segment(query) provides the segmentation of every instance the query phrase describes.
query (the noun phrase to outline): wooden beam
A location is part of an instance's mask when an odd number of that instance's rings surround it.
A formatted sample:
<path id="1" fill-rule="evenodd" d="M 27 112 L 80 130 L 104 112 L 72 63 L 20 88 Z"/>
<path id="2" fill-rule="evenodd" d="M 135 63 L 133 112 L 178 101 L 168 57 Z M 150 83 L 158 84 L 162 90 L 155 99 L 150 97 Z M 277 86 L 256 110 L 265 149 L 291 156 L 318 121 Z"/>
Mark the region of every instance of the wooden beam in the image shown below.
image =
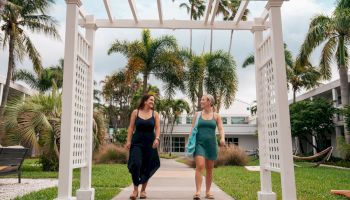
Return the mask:
<path id="1" fill-rule="evenodd" d="M 216 24 L 211 25 L 207 24 L 206 26 L 202 21 L 177 20 L 163 20 L 163 24 L 160 23 L 159 20 L 141 20 L 137 23 L 133 20 L 124 19 L 118 20 L 112 23 L 111 23 L 106 19 L 96 19 L 96 26 L 99 28 L 139 28 L 162 29 L 198 29 L 211 30 L 209 29 L 218 30 L 250 30 L 255 23 L 251 21 L 243 21 L 237 25 L 230 21 L 218 21 L 214 23 Z M 81 19 L 80 25 L 84 27 L 85 23 Z M 269 24 L 265 24 L 267 29 Z"/>
<path id="2" fill-rule="evenodd" d="M 215 19 L 219 4 L 220 0 L 216 0 L 214 9 L 213 10 L 211 18 L 211 23 L 209 24 L 213 25 L 214 21 L 214 19 Z"/>
<path id="3" fill-rule="evenodd" d="M 212 8 L 213 0 L 209 0 L 207 8 L 205 18 L 204 23 L 206 26 L 209 18 L 210 12 L 211 14 Z"/>
<path id="4" fill-rule="evenodd" d="M 129 0 L 128 3 L 129 1 L 129 5 L 133 15 L 134 21 L 136 23 L 138 23 L 139 19 L 138 21 L 138 17 L 135 5 L 135 1 L 133 0 Z"/>
<path id="5" fill-rule="evenodd" d="M 159 20 L 162 25 L 163 23 L 163 16 L 162 9 L 161 0 L 157 0 L 158 12 L 159 16 Z"/>
<path id="6" fill-rule="evenodd" d="M 248 6 L 249 2 L 249 0 L 242 0 L 239 8 L 234 18 L 233 22 L 234 22 L 237 26 L 238 22 L 239 24 L 244 14 L 244 12 Z"/>
<path id="7" fill-rule="evenodd" d="M 112 18 L 111 10 L 109 4 L 109 0 L 102 0 L 104 1 L 104 5 L 110 22 L 111 24 L 113 21 L 113 16 Z"/>

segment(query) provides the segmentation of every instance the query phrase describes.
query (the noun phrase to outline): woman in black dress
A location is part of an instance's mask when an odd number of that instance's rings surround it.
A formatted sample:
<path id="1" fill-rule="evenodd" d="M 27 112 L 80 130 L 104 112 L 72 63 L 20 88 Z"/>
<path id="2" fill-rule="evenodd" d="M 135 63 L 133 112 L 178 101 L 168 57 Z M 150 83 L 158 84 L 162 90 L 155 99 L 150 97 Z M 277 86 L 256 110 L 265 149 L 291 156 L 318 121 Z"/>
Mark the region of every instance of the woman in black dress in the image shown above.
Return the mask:
<path id="1" fill-rule="evenodd" d="M 142 199 L 146 199 L 146 194 L 145 190 L 149 179 L 157 170 L 160 166 L 160 162 L 158 153 L 157 148 L 159 144 L 160 140 L 159 138 L 160 134 L 160 121 L 158 113 L 153 110 L 154 106 L 154 96 L 150 95 L 144 95 L 141 100 L 140 104 L 138 108 L 132 112 L 129 126 L 126 146 L 129 150 L 129 154 L 128 169 L 132 176 L 132 180 L 134 185 L 134 190 L 131 195 L 129 199 L 136 199 L 138 196 L 138 188 L 139 184 L 142 184 L 140 198 Z"/>

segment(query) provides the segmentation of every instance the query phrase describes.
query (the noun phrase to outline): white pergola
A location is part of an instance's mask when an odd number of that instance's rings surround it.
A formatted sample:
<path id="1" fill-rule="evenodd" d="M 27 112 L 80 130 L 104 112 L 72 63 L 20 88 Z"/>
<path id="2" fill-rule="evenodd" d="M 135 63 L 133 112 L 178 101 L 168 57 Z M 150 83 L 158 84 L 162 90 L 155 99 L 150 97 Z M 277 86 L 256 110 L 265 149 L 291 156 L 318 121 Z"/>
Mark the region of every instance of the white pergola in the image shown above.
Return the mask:
<path id="1" fill-rule="evenodd" d="M 232 30 L 250 30 L 254 36 L 256 76 L 256 89 L 258 108 L 258 124 L 260 159 L 260 174 L 261 188 L 257 195 L 259 200 L 276 200 L 276 194 L 272 191 L 271 172 L 277 172 L 281 174 L 282 199 L 287 200 L 296 200 L 296 192 L 293 162 L 289 111 L 287 95 L 287 89 L 281 17 L 281 7 L 284 0 L 266 0 L 266 7 L 260 16 L 252 21 L 242 21 L 243 12 L 249 4 L 249 0 L 242 0 L 238 12 L 233 21 L 215 21 L 215 14 L 218 8 L 219 0 L 208 0 L 207 10 L 203 21 L 177 20 L 167 20 L 163 18 L 162 0 L 156 0 L 159 19 L 155 20 L 143 20 L 139 18 L 135 4 L 135 0 L 128 0 L 133 19 L 114 19 L 113 11 L 108 0 L 102 0 L 108 17 L 107 19 L 95 19 L 93 15 L 86 15 L 82 8 L 82 0 L 66 0 L 67 7 L 64 64 L 63 101 L 61 135 L 58 195 L 57 200 L 68 200 L 74 199 L 83 200 L 94 200 L 94 190 L 91 186 L 92 146 L 93 88 L 93 71 L 95 39 L 95 31 L 100 28 L 183 29 Z M 80 180 L 80 188 L 76 193 L 76 198 L 72 196 L 72 177 L 74 168 L 80 168 L 81 173 Z M 79 33 L 79 26 L 85 29 L 85 34 Z"/>

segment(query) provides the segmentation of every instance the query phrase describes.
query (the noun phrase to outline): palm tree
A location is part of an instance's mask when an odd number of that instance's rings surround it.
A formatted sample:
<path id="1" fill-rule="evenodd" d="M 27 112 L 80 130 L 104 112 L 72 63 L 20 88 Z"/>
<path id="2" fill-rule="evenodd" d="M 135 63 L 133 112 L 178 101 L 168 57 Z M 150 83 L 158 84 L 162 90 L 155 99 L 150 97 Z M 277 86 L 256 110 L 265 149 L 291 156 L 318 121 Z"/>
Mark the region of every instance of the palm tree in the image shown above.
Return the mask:
<path id="1" fill-rule="evenodd" d="M 3 43 L 4 47 L 8 45 L 9 51 L 8 67 L 7 76 L 2 99 L 2 103 L 0 109 L 0 119 L 3 115 L 5 106 L 6 105 L 9 92 L 10 82 L 13 78 L 16 62 L 17 61 L 22 61 L 26 55 L 29 57 L 33 64 L 34 70 L 39 73 L 42 69 L 41 59 L 38 51 L 35 47 L 26 31 L 27 30 L 38 33 L 43 33 L 54 38 L 58 39 L 59 35 L 56 27 L 57 23 L 51 16 L 44 14 L 53 3 L 53 0 L 44 0 L 40 1 L 34 0 L 29 0 L 25 1 L 21 0 L 10 0 L 11 3 L 6 5 L 0 16 L 2 20 L 3 24 L 1 25 L 1 29 L 4 33 Z"/>
<path id="2" fill-rule="evenodd" d="M 204 93 L 204 89 L 208 93 L 213 95 L 217 104 L 217 112 L 221 107 L 221 103 L 225 103 L 225 107 L 229 107 L 232 103 L 237 89 L 237 78 L 235 69 L 236 65 L 234 60 L 232 56 L 227 53 L 220 50 L 212 53 L 203 54 L 199 56 L 190 53 L 185 51 L 184 55 L 187 68 L 186 74 L 186 86 L 189 97 L 193 104 L 197 99 L 197 110 L 200 110 L 200 101 Z"/>
<path id="3" fill-rule="evenodd" d="M 59 148 L 60 136 L 60 132 L 62 108 L 61 94 L 54 89 L 51 94 L 39 94 L 25 99 L 25 101 L 21 100 L 17 100 L 10 102 L 6 108 L 4 121 L 7 135 L 10 142 L 10 144 L 20 144 L 27 147 L 38 148 L 43 151 L 43 156 L 50 160 L 55 160 L 58 162 L 60 147 Z M 106 132 L 103 117 L 98 112 L 94 111 L 93 120 L 94 118 L 93 126 L 94 136 L 94 148 L 96 149 L 103 141 Z M 42 166 L 46 169 L 49 169 L 49 166 Z"/>
<path id="4" fill-rule="evenodd" d="M 186 8 L 188 14 L 189 13 L 190 15 L 190 20 L 198 20 L 204 15 L 205 9 L 205 1 L 203 0 L 188 0 L 188 4 L 186 3 L 181 3 L 179 7 L 182 8 Z M 192 29 L 190 29 L 190 52 L 192 52 Z"/>
<path id="5" fill-rule="evenodd" d="M 35 72 L 33 73 L 27 70 L 22 69 L 15 72 L 13 79 L 16 80 L 21 80 L 27 83 L 32 88 L 37 90 L 41 92 L 45 92 L 51 90 L 52 88 L 56 88 L 58 89 L 62 88 L 63 82 L 63 62 L 60 61 L 60 64 L 47 68 L 41 69 L 39 74 L 39 72 Z"/>
<path id="6" fill-rule="evenodd" d="M 184 112 L 188 113 L 190 112 L 190 108 L 188 103 L 185 100 L 181 99 L 175 99 L 177 100 L 172 100 L 170 107 L 172 111 L 172 117 L 170 135 L 170 149 L 172 149 L 172 135 L 175 123 L 179 118 L 180 115 Z M 173 151 L 170 151 L 170 155 L 171 157 L 171 152 Z"/>
<path id="7" fill-rule="evenodd" d="M 340 87 L 342 106 L 346 107 L 349 103 L 348 69 L 348 57 L 349 53 L 347 45 L 349 44 L 350 38 L 350 11 L 349 13 L 350 5 L 349 0 L 338 0 L 338 5 L 331 16 L 320 14 L 312 18 L 306 38 L 301 47 L 299 55 L 300 61 L 305 63 L 314 50 L 316 48 L 320 45 L 325 43 L 321 52 L 320 67 L 320 72 L 324 79 L 331 79 L 331 64 L 334 58 L 338 66 L 340 81 Z M 346 131 L 345 135 L 345 139 L 348 144 L 350 144 L 350 135 Z M 347 130 L 346 126 L 345 130 Z"/>
<path id="8" fill-rule="evenodd" d="M 289 84 L 292 89 L 293 93 L 293 103 L 296 102 L 296 92 L 297 92 L 304 88 L 306 89 L 310 89 L 315 87 L 319 85 L 320 84 L 319 79 L 320 81 L 321 76 L 317 69 L 308 62 L 307 61 L 306 65 L 301 65 L 301 62 L 298 60 L 293 60 L 293 58 L 292 54 L 288 49 L 286 44 L 284 44 L 285 62 L 286 62 L 287 80 L 288 83 L 287 87 L 289 88 Z M 253 53 L 244 60 L 242 67 L 244 68 L 250 65 L 254 64 L 255 61 Z"/>
<path id="9" fill-rule="evenodd" d="M 121 53 L 125 55 L 128 59 L 128 63 L 126 67 L 126 73 L 129 80 L 141 73 L 143 74 L 143 94 L 147 93 L 148 79 L 152 72 L 159 80 L 164 80 L 165 76 L 164 75 L 169 72 L 178 74 L 182 74 L 181 73 L 183 69 L 183 64 L 177 52 L 177 48 L 178 48 L 176 39 L 172 36 L 165 36 L 155 39 L 151 38 L 151 34 L 149 30 L 144 30 L 142 33 L 142 40 L 140 41 L 137 40 L 132 42 L 118 40 L 113 43 L 108 51 L 108 55 L 115 53 Z"/>

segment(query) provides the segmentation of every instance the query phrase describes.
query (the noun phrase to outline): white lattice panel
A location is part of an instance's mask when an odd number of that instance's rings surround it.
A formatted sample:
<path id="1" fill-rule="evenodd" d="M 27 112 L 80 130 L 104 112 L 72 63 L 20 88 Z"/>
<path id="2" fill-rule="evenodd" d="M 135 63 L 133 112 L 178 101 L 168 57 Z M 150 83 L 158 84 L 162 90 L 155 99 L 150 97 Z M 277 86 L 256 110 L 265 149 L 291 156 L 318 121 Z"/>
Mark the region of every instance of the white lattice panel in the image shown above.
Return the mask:
<path id="1" fill-rule="evenodd" d="M 276 104 L 276 94 L 275 75 L 273 67 L 272 55 L 271 46 L 271 37 L 267 37 L 264 41 L 260 46 L 258 50 L 258 55 L 261 62 L 259 68 L 259 74 L 261 77 L 261 81 L 259 90 L 260 94 L 260 98 L 262 101 L 262 111 L 265 141 L 265 148 L 267 152 L 268 168 L 274 171 L 280 171 L 280 145 L 277 119 Z"/>
<path id="2" fill-rule="evenodd" d="M 77 55 L 77 60 L 74 77 L 75 81 L 74 88 L 74 115 L 73 144 L 73 168 L 78 168 L 86 166 L 86 140 L 88 131 L 87 130 L 87 116 L 88 94 L 88 87 L 89 63 L 87 62 L 88 58 L 89 44 L 81 34 L 78 34 Z"/>

